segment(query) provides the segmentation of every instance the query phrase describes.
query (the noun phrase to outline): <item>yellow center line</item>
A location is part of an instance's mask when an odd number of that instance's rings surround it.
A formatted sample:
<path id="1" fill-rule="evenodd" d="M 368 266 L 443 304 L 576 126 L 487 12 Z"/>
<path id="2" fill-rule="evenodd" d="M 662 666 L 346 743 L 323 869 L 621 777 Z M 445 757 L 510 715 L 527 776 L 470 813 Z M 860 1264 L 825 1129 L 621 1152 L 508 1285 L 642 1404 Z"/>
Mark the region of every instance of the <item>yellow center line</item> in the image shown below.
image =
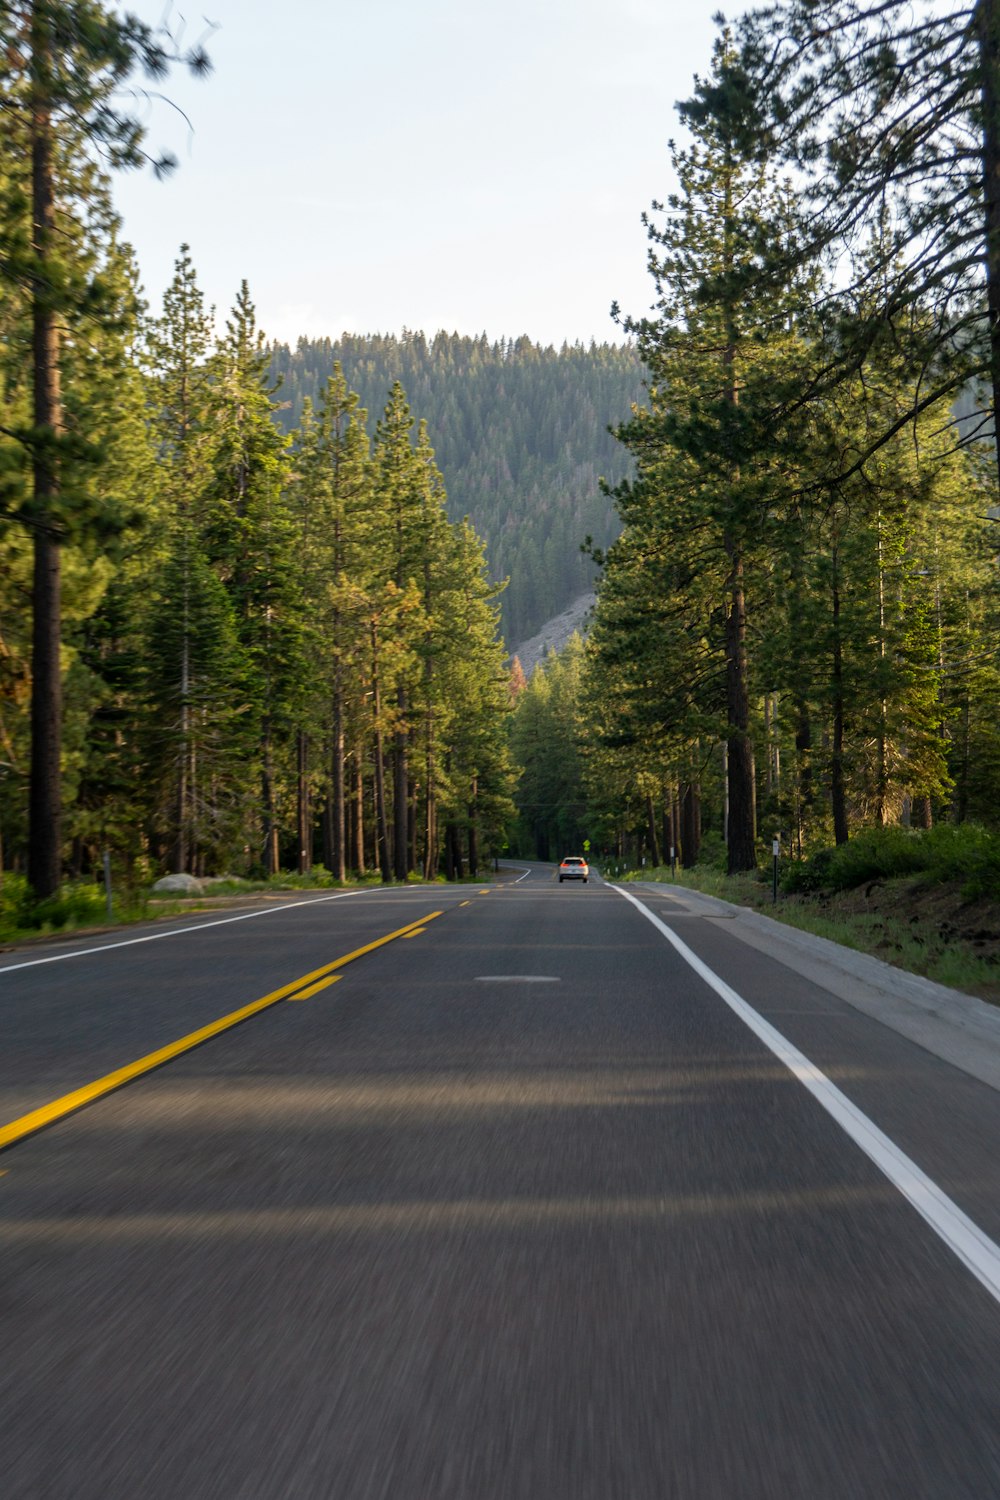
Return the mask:
<path id="1" fill-rule="evenodd" d="M 339 974 L 334 974 L 320 980 L 310 986 L 287 997 L 289 1003 L 306 1000 L 339 981 L 343 976 Z"/>
<path id="2" fill-rule="evenodd" d="M 287 988 L 289 992 L 297 992 L 301 986 L 306 985 L 401 937 L 442 915 L 442 911 L 436 911 L 366 945 L 357 949 L 306 975 Z"/>
<path id="3" fill-rule="evenodd" d="M 314 986 L 308 993 L 314 993 L 333 980 L 329 978 L 338 969 L 439 917 L 443 913 L 438 911 L 365 945 L 237 1010 L 145 1056 L 0 1127 L 0 1151 L 167 1063 L 269 1007 L 289 998 L 308 998 L 302 987 Z"/>

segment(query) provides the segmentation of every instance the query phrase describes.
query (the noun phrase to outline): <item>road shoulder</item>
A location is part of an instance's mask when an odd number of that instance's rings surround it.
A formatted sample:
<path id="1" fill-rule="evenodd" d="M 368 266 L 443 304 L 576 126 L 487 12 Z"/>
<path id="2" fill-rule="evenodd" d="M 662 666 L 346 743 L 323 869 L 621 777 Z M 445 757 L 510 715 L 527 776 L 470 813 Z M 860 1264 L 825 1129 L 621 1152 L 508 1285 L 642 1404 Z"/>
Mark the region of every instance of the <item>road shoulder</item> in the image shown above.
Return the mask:
<path id="1" fill-rule="evenodd" d="M 783 925 L 763 914 L 684 887 L 638 881 L 630 889 L 644 894 L 666 896 L 679 913 L 714 921 L 724 921 L 732 935 L 971 1076 L 1000 1092 L 1000 1010 L 987 1002 L 922 977 L 906 973 L 877 958 L 851 950 L 829 940 Z"/>

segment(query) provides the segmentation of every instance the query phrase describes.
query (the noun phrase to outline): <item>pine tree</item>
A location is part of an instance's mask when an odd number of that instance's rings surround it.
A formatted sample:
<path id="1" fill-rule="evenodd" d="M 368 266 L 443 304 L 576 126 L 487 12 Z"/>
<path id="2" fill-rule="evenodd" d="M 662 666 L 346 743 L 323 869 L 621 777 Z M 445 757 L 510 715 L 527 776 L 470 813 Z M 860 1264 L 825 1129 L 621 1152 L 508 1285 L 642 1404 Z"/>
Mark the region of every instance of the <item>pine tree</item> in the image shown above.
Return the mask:
<path id="1" fill-rule="evenodd" d="M 360 683 L 363 663 L 365 552 L 371 484 L 366 418 L 355 393 L 349 391 L 340 365 L 336 363 L 323 391 L 318 415 L 314 418 L 308 403 L 296 439 L 290 502 L 299 529 L 300 555 L 305 561 L 304 587 L 310 604 L 316 650 L 328 664 L 328 673 L 319 675 L 318 685 L 325 699 L 315 716 L 327 728 L 327 766 L 324 823 L 324 855 L 327 866 L 340 882 L 346 880 L 347 858 L 346 794 L 349 723 L 355 724 L 355 739 L 364 701 Z"/>
<path id="2" fill-rule="evenodd" d="M 436 643 L 435 686 L 441 694 L 438 728 L 442 739 L 434 761 L 441 771 L 436 777 L 435 800 L 441 803 L 445 826 L 446 870 L 450 877 L 462 873 L 458 833 L 465 827 L 470 874 L 476 874 L 483 853 L 497 852 L 515 811 L 511 796 L 513 779 L 508 746 L 507 722 L 511 711 L 504 647 L 499 635 L 498 589 L 489 583 L 483 545 L 468 521 L 452 527 L 450 555 L 445 562 L 446 585 L 438 601 L 440 625 Z M 428 857 L 428 871 L 437 863 Z"/>
<path id="3" fill-rule="evenodd" d="M 752 586 L 767 531 L 775 516 L 783 451 L 792 449 L 790 435 L 774 430 L 775 388 L 794 371 L 799 342 L 789 328 L 802 288 L 794 284 L 750 300 L 745 294 L 770 238 L 789 232 L 788 196 L 770 182 L 767 171 L 742 154 L 744 98 L 730 38 L 725 32 L 716 43 L 711 76 L 681 110 L 695 138 L 689 150 L 672 152 L 680 189 L 669 201 L 663 227 L 646 218 L 652 247 L 648 260 L 657 290 L 657 319 L 625 320 L 651 373 L 650 400 L 617 434 L 636 455 L 641 471 L 636 485 L 619 488 L 620 509 L 626 523 L 675 542 L 676 569 L 697 595 L 714 594 L 714 609 L 697 632 L 714 643 L 724 662 L 724 705 L 728 800 L 727 843 L 730 872 L 755 867 L 755 785 L 750 713 L 751 689 L 748 650 L 748 585 Z"/>
<path id="4" fill-rule="evenodd" d="M 393 384 L 386 407 L 376 429 L 373 447 L 373 503 L 378 533 L 375 543 L 385 561 L 385 567 L 399 599 L 418 588 L 417 579 L 421 571 L 421 533 L 424 511 L 420 470 L 411 442 L 412 417 L 402 387 L 398 381 Z M 398 644 L 404 654 L 394 675 L 393 759 L 392 872 L 396 880 L 406 880 L 410 867 L 408 828 L 412 682 L 410 670 L 416 663 L 411 651 L 416 635 L 422 632 L 423 622 L 414 591 L 412 606 L 401 609 L 396 617 L 407 626 L 408 638 L 398 637 Z"/>
<path id="5" fill-rule="evenodd" d="M 116 315 L 80 326 L 62 350 L 67 430 L 85 430 L 101 461 L 76 477 L 97 520 L 75 540 L 65 540 L 61 548 L 62 655 L 65 662 L 62 773 L 66 829 L 72 839 L 72 869 L 76 872 L 96 866 L 101 844 L 125 855 L 128 871 L 139 847 L 142 775 L 131 776 L 130 751 L 125 742 L 133 710 L 139 612 L 134 600 L 145 597 L 141 588 L 131 595 L 132 609 L 123 609 L 124 599 L 155 548 L 155 456 L 147 421 L 146 389 L 139 359 L 143 310 L 137 295 L 137 274 L 126 248 L 118 246 L 114 219 L 107 219 L 107 250 L 102 267 L 106 304 Z"/>
<path id="6" fill-rule="evenodd" d="M 267 379 L 267 357 L 246 282 L 241 287 L 213 364 L 213 397 L 216 443 L 213 459 L 214 477 L 207 513 L 205 535 L 209 559 L 226 587 L 253 677 L 258 750 L 260 854 L 265 874 L 274 875 L 280 867 L 277 753 L 294 723 L 301 676 L 308 668 L 301 654 L 301 588 L 294 553 L 294 523 L 283 495 L 286 482 L 286 441 L 273 420 L 272 390 Z"/>
<path id="7" fill-rule="evenodd" d="M 456 622 L 469 614 L 469 595 L 480 583 L 484 565 L 480 549 L 472 561 L 446 514 L 447 497 L 424 420 L 420 422 L 414 458 L 421 511 L 417 527 L 417 579 L 421 600 L 420 634 L 416 647 L 419 665 L 413 688 L 414 725 L 419 725 L 415 746 L 416 772 L 423 793 L 414 808 L 420 828 L 418 860 L 426 879 L 432 879 L 437 871 L 439 840 L 439 806 L 444 785 L 442 755 L 445 739 L 454 733 L 458 707 L 443 692 L 442 674 L 447 674 L 449 654 L 456 649 Z M 496 619 L 491 613 L 488 628 L 491 641 L 496 633 Z"/>
<path id="8" fill-rule="evenodd" d="M 145 612 L 142 657 L 143 715 L 137 736 L 144 778 L 157 797 L 150 824 L 157 844 L 165 847 L 169 864 L 178 864 L 177 845 L 183 840 L 186 868 L 197 874 L 218 873 L 244 838 L 246 766 L 255 764 L 255 726 L 244 711 L 252 681 L 250 660 L 241 644 L 232 602 L 222 582 L 197 548 L 176 545 L 177 540 L 164 561 Z M 183 787 L 183 822 L 179 822 L 178 788 Z"/>
<path id="9" fill-rule="evenodd" d="M 976 0 L 969 8 L 945 9 L 928 0 L 824 0 L 782 0 L 749 13 L 740 21 L 742 77 L 756 110 L 748 134 L 754 144 L 796 165 L 803 185 L 805 239 L 772 258 L 765 274 L 780 281 L 799 257 L 826 254 L 838 260 L 837 285 L 824 290 L 824 317 L 832 334 L 813 373 L 812 398 L 821 401 L 840 380 L 863 369 L 873 343 L 890 329 L 913 374 L 910 408 L 869 435 L 869 453 L 894 436 L 913 416 L 957 394 L 982 375 L 993 394 L 974 426 L 981 435 L 992 427 L 1000 392 L 1000 6 L 996 0 Z M 875 275 L 870 261 L 869 234 L 880 228 L 881 253 Z M 910 312 L 919 304 L 925 316 L 915 321 Z"/>
<path id="10" fill-rule="evenodd" d="M 29 877 L 37 894 L 45 896 L 58 888 L 61 856 L 60 752 L 62 739 L 61 632 L 61 547 L 94 514 L 80 500 L 78 479 L 97 454 L 86 433 L 67 425 L 63 396 L 64 339 L 75 319 L 109 317 L 105 289 L 66 228 L 95 184 L 87 149 L 96 145 L 113 166 L 134 166 L 143 162 L 141 122 L 117 104 L 119 86 L 137 67 L 157 78 L 166 72 L 172 53 L 164 38 L 129 14 L 117 15 L 94 0 L 27 0 L 3 5 L 5 114 L 15 153 L 31 170 L 6 173 L 7 212 L 2 248 L 6 275 L 21 287 L 31 319 L 32 403 L 30 423 L 19 434 L 30 468 L 30 490 L 18 513 L 34 536 Z M 197 72 L 207 71 L 205 55 L 199 49 L 187 58 Z"/>
<path id="11" fill-rule="evenodd" d="M 176 683 L 166 694 L 172 708 L 160 728 L 175 739 L 168 761 L 174 763 L 173 813 L 169 820 L 170 866 L 176 872 L 186 871 L 198 862 L 195 793 L 199 775 L 199 749 L 194 702 L 198 699 L 202 727 L 214 701 L 225 702 L 224 690 L 215 698 L 194 660 L 196 621 L 208 604 L 201 554 L 215 442 L 210 374 L 211 316 L 206 310 L 187 245 L 182 245 L 150 351 L 156 373 L 151 396 L 159 448 L 159 494 L 163 512 L 160 524 L 165 547 L 164 576 L 170 578 L 170 590 L 165 596 L 179 613 L 176 662 Z"/>

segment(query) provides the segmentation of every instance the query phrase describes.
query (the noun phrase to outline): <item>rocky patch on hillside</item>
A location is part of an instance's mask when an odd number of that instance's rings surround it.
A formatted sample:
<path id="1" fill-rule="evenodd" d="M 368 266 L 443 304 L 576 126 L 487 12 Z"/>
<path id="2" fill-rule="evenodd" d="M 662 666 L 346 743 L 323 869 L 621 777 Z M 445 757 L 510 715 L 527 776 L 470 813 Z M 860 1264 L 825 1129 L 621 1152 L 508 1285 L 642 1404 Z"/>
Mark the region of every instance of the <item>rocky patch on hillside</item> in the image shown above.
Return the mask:
<path id="1" fill-rule="evenodd" d="M 566 645 L 575 630 L 585 635 L 589 615 L 596 601 L 596 595 L 592 590 L 576 598 L 568 608 L 546 622 L 538 633 L 510 650 L 511 660 L 515 655 L 519 659 L 526 678 L 530 678 L 535 667 L 552 650 L 558 652 Z"/>

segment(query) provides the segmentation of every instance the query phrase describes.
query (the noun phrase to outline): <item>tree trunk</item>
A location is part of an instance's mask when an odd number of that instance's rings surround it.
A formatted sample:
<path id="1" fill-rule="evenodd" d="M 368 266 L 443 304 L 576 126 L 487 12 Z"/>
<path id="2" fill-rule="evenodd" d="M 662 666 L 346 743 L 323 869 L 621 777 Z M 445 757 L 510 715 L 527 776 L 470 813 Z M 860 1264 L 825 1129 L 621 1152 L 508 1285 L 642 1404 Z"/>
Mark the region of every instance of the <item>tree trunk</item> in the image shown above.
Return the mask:
<path id="1" fill-rule="evenodd" d="M 437 872 L 438 859 L 437 810 L 435 780 L 436 771 L 434 752 L 434 718 L 430 695 L 433 666 L 429 654 L 425 670 L 425 688 L 427 695 L 427 710 L 425 716 L 425 744 L 426 788 L 424 812 L 424 843 L 423 874 L 426 881 L 432 880 Z"/>
<path id="2" fill-rule="evenodd" d="M 658 841 L 655 808 L 652 795 L 647 793 L 646 797 L 647 835 L 652 865 L 654 868 L 660 866 L 661 862 L 660 850 Z"/>
<path id="3" fill-rule="evenodd" d="M 58 543 L 40 530 L 35 536 L 34 557 L 32 687 L 28 878 L 35 895 L 42 898 L 57 893 L 60 879 L 61 827 L 60 763 L 61 729 L 61 687 L 59 653 L 61 629 L 60 582 L 60 553 Z"/>
<path id="4" fill-rule="evenodd" d="M 886 637 L 884 564 L 881 517 L 879 512 L 877 519 L 878 614 L 879 622 L 879 716 L 877 747 L 875 814 L 880 824 L 885 827 L 889 821 L 888 806 L 889 775 L 888 770 L 888 707 L 886 697 Z"/>
<path id="5" fill-rule="evenodd" d="M 352 865 L 360 878 L 365 878 L 367 871 L 365 844 L 364 790 L 364 776 L 362 748 L 360 744 L 356 752 L 355 767 L 355 815 L 354 819 L 355 839 L 355 857 Z"/>
<path id="6" fill-rule="evenodd" d="M 974 12 L 974 23 L 980 57 L 982 116 L 982 167 L 986 245 L 986 270 L 991 380 L 995 431 L 1000 407 L 1000 5 L 997 0 L 977 0 Z M 996 444 L 997 458 L 1000 466 L 1000 444 Z"/>
<path id="7" fill-rule="evenodd" d="M 812 809 L 815 795 L 813 781 L 811 756 L 812 748 L 812 728 L 809 707 L 806 701 L 800 698 L 795 704 L 796 724 L 795 744 L 797 755 L 797 781 L 799 801 L 804 815 L 808 816 Z"/>
<path id="8" fill-rule="evenodd" d="M 33 461 L 33 489 L 35 512 L 32 636 L 32 676 L 28 880 L 37 897 L 48 897 L 58 892 L 61 869 L 61 784 L 60 777 L 62 709 L 60 652 L 61 638 L 61 558 L 56 507 L 59 493 L 58 464 L 55 445 L 62 433 L 60 369 L 60 332 L 56 314 L 49 300 L 45 264 L 54 251 L 55 217 L 50 100 L 52 62 L 49 23 L 45 7 L 34 5 L 31 24 L 32 72 L 31 129 L 32 183 L 32 249 L 37 268 L 32 291 L 33 418 L 36 434 Z"/>
<path id="9" fill-rule="evenodd" d="M 189 826 L 187 841 L 188 857 L 192 873 L 198 875 L 202 873 L 205 863 L 204 852 L 200 846 L 199 786 L 198 777 L 200 769 L 193 729 L 197 716 L 190 714 L 192 731 L 187 773 L 188 790 L 187 799 Z M 214 778 L 210 783 L 210 808 L 209 821 L 210 827 L 216 820 L 218 801 L 218 787 Z"/>
<path id="10" fill-rule="evenodd" d="M 809 681 L 808 664 L 803 655 L 793 653 L 791 688 L 794 710 L 796 762 L 795 775 L 796 825 L 796 845 L 801 858 L 801 819 L 809 819 L 814 805 L 815 793 L 812 764 L 813 739 L 809 700 Z M 805 616 L 806 591 L 803 570 L 806 553 L 806 535 L 800 512 L 795 512 L 799 543 L 792 550 L 790 586 L 790 617 L 793 622 L 800 622 Z"/>
<path id="11" fill-rule="evenodd" d="M 311 870 L 312 858 L 312 835 L 311 802 L 308 776 L 309 742 L 308 737 L 304 730 L 300 729 L 297 735 L 297 821 L 298 873 L 303 876 Z"/>
<path id="12" fill-rule="evenodd" d="M 468 833 L 469 871 L 470 876 L 475 877 L 479 868 L 479 856 L 477 814 L 478 784 L 477 778 L 473 777 L 470 790 L 470 800 L 468 804 L 468 816 L 469 820 Z"/>
<path id="13" fill-rule="evenodd" d="M 962 713 L 962 747 L 961 766 L 956 793 L 954 808 L 954 822 L 961 823 L 965 821 L 968 813 L 969 791 L 969 781 L 971 766 L 971 695 L 966 688 L 963 698 Z"/>
<path id="14" fill-rule="evenodd" d="M 683 784 L 681 791 L 680 824 L 681 862 L 684 869 L 693 868 L 697 863 L 700 847 L 700 827 L 701 823 L 700 790 L 696 782 L 690 781 Z"/>
<path id="15" fill-rule="evenodd" d="M 392 878 L 384 780 L 384 753 L 381 720 L 381 705 L 379 675 L 377 623 L 373 620 L 371 626 L 373 710 L 374 726 L 374 777 L 377 855 L 383 883 L 390 883 Z"/>
<path id="16" fill-rule="evenodd" d="M 433 793 L 428 789 L 425 814 L 424 880 L 429 881 L 434 879 L 438 871 L 438 851 L 437 808 Z"/>
<path id="17" fill-rule="evenodd" d="M 832 561 L 833 651 L 832 692 L 833 724 L 833 744 L 831 764 L 831 796 L 835 841 L 838 845 L 846 843 L 849 837 L 844 776 L 844 694 L 842 648 L 840 625 L 840 596 L 837 553 L 834 547 Z"/>
<path id="18" fill-rule="evenodd" d="M 397 687 L 397 708 L 399 715 L 398 725 L 394 735 L 393 772 L 393 871 L 396 881 L 405 882 L 409 874 L 408 841 L 409 824 L 408 737 L 406 726 L 407 696 L 405 685 L 401 684 Z"/>
<path id="19" fill-rule="evenodd" d="M 377 855 L 382 883 L 391 883 L 392 871 L 389 853 L 389 835 L 387 821 L 384 778 L 384 754 L 381 727 L 375 727 L 374 779 Z"/>
<path id="20" fill-rule="evenodd" d="M 418 858 L 418 809 L 421 803 L 422 789 L 419 784 L 410 781 L 410 794 L 408 802 L 407 829 L 408 871 L 415 871 L 418 867 L 418 863 L 422 869 L 422 860 Z"/>
<path id="21" fill-rule="evenodd" d="M 930 829 L 933 825 L 932 800 L 928 794 L 917 794 L 912 798 L 911 815 L 911 826 L 922 829 Z"/>
<path id="22" fill-rule="evenodd" d="M 325 868 L 332 873 L 334 869 L 333 838 L 333 803 L 334 799 L 332 769 L 332 753 L 329 744 L 324 744 L 323 761 L 327 765 L 328 771 L 320 821 L 322 852 L 322 861 Z"/>
<path id="23" fill-rule="evenodd" d="M 341 667 L 338 661 L 335 671 L 332 710 L 331 781 L 330 791 L 331 799 L 330 817 L 331 873 L 340 883 L 346 880 L 345 824 L 345 737 Z"/>
<path id="24" fill-rule="evenodd" d="M 176 824 L 174 849 L 171 863 L 173 873 L 186 873 L 189 856 L 188 839 L 189 815 L 188 809 L 189 789 L 190 691 L 190 659 L 188 582 L 185 574 L 185 589 L 183 603 L 180 694 L 180 740 L 178 758 L 178 776 L 175 818 Z"/>
<path id="25" fill-rule="evenodd" d="M 725 645 L 727 695 L 727 773 L 729 797 L 726 835 L 729 874 L 756 868 L 754 813 L 754 768 L 749 732 L 749 707 L 743 555 L 740 542 L 727 525 L 723 541 L 730 568 L 728 583 L 729 609 L 726 622 Z M 738 307 L 734 300 L 725 302 L 725 345 L 722 356 L 726 400 L 735 411 L 740 401 L 737 356 L 739 346 Z M 733 270 L 735 256 L 735 210 L 733 189 L 736 171 L 732 141 L 726 139 L 724 159 L 724 229 L 723 262 L 727 274 Z M 739 453 L 731 452 L 733 485 L 740 483 Z"/>
<path id="26" fill-rule="evenodd" d="M 278 873 L 279 864 L 278 849 L 278 832 L 275 814 L 274 785 L 272 757 L 271 729 L 269 716 L 265 715 L 262 726 L 261 788 L 262 804 L 263 857 L 265 877 L 269 878 Z"/>
<path id="27" fill-rule="evenodd" d="M 726 623 L 726 670 L 728 718 L 727 755 L 729 810 L 727 835 L 728 871 L 731 874 L 756 869 L 754 819 L 754 769 L 749 727 L 748 669 L 746 647 L 746 620 L 742 556 L 731 539 L 727 539 L 726 550 L 730 558 L 730 607 Z"/>
<path id="28" fill-rule="evenodd" d="M 673 784 L 671 794 L 671 821 L 674 847 L 675 851 L 675 859 L 680 860 L 682 839 L 681 824 L 681 785 L 679 781 Z"/>
<path id="29" fill-rule="evenodd" d="M 457 824 L 451 822 L 447 825 L 446 840 L 448 867 L 448 879 L 455 880 L 462 878 L 464 871 L 463 858 L 461 848 L 461 841 Z"/>

